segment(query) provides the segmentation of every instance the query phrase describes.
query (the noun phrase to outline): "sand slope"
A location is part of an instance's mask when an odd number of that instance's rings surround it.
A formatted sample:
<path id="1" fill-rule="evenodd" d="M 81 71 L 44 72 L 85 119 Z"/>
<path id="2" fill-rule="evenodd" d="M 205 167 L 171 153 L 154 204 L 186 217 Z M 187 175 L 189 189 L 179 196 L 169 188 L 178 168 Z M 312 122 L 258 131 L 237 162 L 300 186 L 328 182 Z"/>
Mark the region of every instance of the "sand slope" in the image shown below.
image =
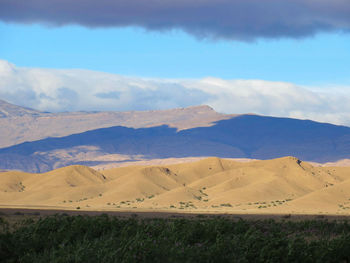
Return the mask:
<path id="1" fill-rule="evenodd" d="M 13 171 L 0 173 L 0 206 L 9 207 L 43 207 L 94 210 L 151 210 L 228 212 L 235 213 L 303 213 L 344 214 L 350 214 L 350 167 L 317 167 L 293 157 L 287 157 L 263 161 L 240 162 L 231 160 L 212 157 L 195 162 L 166 165 L 142 166 L 129 166 L 111 169 L 98 172 L 85 166 L 78 165 L 65 167 L 41 174 L 33 174 Z"/>

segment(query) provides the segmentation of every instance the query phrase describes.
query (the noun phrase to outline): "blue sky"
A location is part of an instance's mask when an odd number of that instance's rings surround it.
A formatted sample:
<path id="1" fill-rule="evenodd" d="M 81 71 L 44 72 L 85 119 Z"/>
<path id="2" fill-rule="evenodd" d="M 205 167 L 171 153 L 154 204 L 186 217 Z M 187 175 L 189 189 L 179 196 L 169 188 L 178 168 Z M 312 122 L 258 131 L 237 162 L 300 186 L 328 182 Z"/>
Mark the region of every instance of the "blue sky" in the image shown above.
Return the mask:
<path id="1" fill-rule="evenodd" d="M 173 30 L 161 32 L 132 27 L 114 28 L 98 28 L 92 29 L 80 26 L 66 26 L 56 27 L 33 24 L 17 24 L 0 22 L 0 59 L 6 60 L 19 66 L 49 68 L 81 68 L 132 76 L 166 78 L 200 78 L 211 76 L 226 79 L 255 79 L 290 82 L 302 85 L 327 86 L 332 85 L 350 85 L 350 34 L 340 33 L 324 33 L 297 39 L 284 38 L 276 39 L 259 39 L 251 41 L 238 41 L 202 39 L 179 30 Z"/>

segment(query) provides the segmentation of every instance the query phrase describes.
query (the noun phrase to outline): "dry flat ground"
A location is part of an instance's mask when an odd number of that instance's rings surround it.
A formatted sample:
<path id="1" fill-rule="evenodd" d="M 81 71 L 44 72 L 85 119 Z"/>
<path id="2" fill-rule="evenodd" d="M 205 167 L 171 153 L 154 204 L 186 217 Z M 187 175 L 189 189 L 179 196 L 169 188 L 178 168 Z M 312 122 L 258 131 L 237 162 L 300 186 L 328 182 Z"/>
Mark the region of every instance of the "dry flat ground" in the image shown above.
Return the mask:
<path id="1" fill-rule="evenodd" d="M 206 213 L 255 214 L 297 214 L 350 215 L 350 167 L 316 167 L 292 157 L 287 157 L 264 161 L 241 162 L 212 157 L 189 163 L 149 166 L 129 166 L 99 171 L 83 166 L 71 166 L 54 170 L 44 174 L 33 174 L 13 171 L 0 173 L 0 208 L 21 208 L 62 210 L 152 212 L 179 213 Z"/>

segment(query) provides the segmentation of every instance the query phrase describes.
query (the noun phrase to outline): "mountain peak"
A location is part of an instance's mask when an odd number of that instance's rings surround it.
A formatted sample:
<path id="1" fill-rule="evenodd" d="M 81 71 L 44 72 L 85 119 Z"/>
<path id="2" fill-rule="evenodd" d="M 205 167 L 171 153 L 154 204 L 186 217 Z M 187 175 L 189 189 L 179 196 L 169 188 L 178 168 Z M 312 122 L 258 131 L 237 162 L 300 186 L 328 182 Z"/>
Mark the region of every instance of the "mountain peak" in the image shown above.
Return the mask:
<path id="1" fill-rule="evenodd" d="M 217 113 L 213 108 L 207 105 L 197 105 L 193 106 L 190 106 L 182 108 L 178 108 L 178 110 L 188 111 L 189 112 L 198 114 L 203 113 Z"/>
<path id="2" fill-rule="evenodd" d="M 192 109 L 200 109 L 204 110 L 215 111 L 213 108 L 208 105 L 202 104 L 204 105 L 196 105 L 187 107 L 187 108 Z"/>

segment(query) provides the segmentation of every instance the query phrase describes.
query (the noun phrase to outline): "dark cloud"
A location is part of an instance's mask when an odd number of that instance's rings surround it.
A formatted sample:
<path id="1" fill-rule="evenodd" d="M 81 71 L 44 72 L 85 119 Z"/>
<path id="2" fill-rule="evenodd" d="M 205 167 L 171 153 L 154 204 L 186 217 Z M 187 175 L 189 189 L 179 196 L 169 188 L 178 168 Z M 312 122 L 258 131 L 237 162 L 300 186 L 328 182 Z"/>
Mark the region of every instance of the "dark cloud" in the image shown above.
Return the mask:
<path id="1" fill-rule="evenodd" d="M 56 26 L 61 26 L 71 24 L 77 24 L 88 27 L 115 27 L 136 26 L 151 30 L 161 30 L 181 29 L 198 37 L 246 40 L 252 40 L 258 38 L 273 38 L 288 37 L 295 38 L 309 36 L 319 32 L 350 31 L 350 0 L 344 0 L 24 0 L 0 0 L 0 20 L 7 22 L 28 23 L 41 23 Z"/>

